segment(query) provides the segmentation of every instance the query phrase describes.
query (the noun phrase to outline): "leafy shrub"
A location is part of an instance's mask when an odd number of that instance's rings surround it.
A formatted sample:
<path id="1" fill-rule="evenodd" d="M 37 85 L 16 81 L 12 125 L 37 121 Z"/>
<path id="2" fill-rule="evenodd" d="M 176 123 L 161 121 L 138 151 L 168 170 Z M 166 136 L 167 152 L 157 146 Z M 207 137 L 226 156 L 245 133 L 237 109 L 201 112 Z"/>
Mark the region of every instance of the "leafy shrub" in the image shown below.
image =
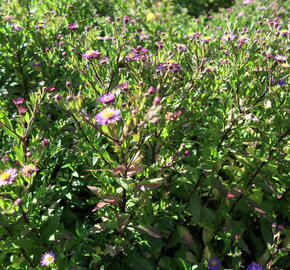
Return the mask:
<path id="1" fill-rule="evenodd" d="M 0 181 L 0 264 L 3 269 L 148 269 L 278 269 L 290 267 L 289 248 L 290 231 L 287 225 L 289 221 L 289 149 L 287 142 L 289 135 L 289 67 L 287 56 L 289 49 L 289 34 L 286 17 L 286 5 L 285 1 L 249 0 L 240 1 L 230 9 L 222 10 L 211 18 L 201 16 L 197 19 L 176 12 L 172 2 L 154 1 L 132 1 L 100 2 L 100 7 L 89 1 L 24 1 L 12 0 L 1 4 L 0 51 L 1 72 L 0 77 L 0 142 L 1 146 Z M 113 9 L 111 17 L 99 14 L 107 4 Z"/>

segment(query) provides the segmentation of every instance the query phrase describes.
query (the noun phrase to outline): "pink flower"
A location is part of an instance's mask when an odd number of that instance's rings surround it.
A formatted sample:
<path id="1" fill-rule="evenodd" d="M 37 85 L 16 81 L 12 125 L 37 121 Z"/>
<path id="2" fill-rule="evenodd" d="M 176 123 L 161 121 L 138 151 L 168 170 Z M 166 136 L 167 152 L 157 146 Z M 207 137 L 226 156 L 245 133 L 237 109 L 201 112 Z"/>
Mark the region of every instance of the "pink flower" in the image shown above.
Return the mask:
<path id="1" fill-rule="evenodd" d="M 121 119 L 121 112 L 119 109 L 115 109 L 111 107 L 110 108 L 106 108 L 97 114 L 95 118 L 96 118 L 96 120 L 97 124 L 102 125 L 106 125 L 117 121 Z"/>
<path id="2" fill-rule="evenodd" d="M 43 266 L 46 266 L 54 262 L 55 260 L 55 253 L 51 251 L 49 251 L 45 253 L 41 258 L 40 264 Z"/>
<path id="3" fill-rule="evenodd" d="M 114 101 L 115 97 L 116 96 L 112 93 L 108 93 L 106 94 L 105 94 L 101 96 L 100 97 L 98 100 L 103 103 L 108 103 Z"/>
<path id="4" fill-rule="evenodd" d="M 100 57 L 100 52 L 97 50 L 90 50 L 88 51 L 82 55 L 84 57 L 82 58 L 89 59 L 96 58 Z"/>
<path id="5" fill-rule="evenodd" d="M 276 55 L 273 59 L 279 62 L 286 62 L 287 58 L 287 56 L 280 55 Z"/>
<path id="6" fill-rule="evenodd" d="M 27 111 L 28 109 L 25 107 L 22 106 L 18 107 L 18 110 L 19 114 L 24 115 Z"/>
<path id="7" fill-rule="evenodd" d="M 5 172 L 0 173 L 0 186 L 11 184 L 12 184 L 14 180 L 17 176 L 17 170 L 12 168 L 10 168 L 5 170 L 3 171 Z"/>
<path id="8" fill-rule="evenodd" d="M 67 26 L 69 29 L 73 31 L 77 29 L 78 28 L 78 24 L 77 23 L 73 23 L 71 24 L 70 24 Z"/>
<path id="9" fill-rule="evenodd" d="M 16 105 L 22 104 L 24 102 L 24 98 L 18 97 L 20 98 L 13 99 L 12 102 Z"/>

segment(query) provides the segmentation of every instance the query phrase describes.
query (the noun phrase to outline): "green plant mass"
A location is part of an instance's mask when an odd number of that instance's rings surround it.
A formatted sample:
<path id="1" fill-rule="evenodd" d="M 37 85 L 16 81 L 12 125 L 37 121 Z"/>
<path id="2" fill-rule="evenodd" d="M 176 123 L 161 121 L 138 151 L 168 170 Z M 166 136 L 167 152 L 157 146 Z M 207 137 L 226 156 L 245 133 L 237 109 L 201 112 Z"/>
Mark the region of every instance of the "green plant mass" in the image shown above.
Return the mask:
<path id="1" fill-rule="evenodd" d="M 0 264 L 0 270 L 203 270 L 207 269 L 258 270 L 290 270 L 290 172 L 289 137 L 290 132 L 289 93 L 289 5 L 285 0 L 188 1 L 166 0 L 2 0 L 0 4 Z"/>

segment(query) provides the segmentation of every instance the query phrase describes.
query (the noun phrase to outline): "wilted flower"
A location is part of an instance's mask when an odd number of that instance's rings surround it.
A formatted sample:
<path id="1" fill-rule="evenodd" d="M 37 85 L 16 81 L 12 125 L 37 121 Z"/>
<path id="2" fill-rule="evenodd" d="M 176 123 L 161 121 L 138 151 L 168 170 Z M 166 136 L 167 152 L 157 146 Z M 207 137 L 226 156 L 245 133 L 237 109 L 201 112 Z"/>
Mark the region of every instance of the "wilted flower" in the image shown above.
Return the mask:
<path id="1" fill-rule="evenodd" d="M 116 96 L 112 93 L 108 93 L 106 94 L 105 94 L 101 96 L 100 97 L 98 100 L 103 103 L 108 103 L 114 101 L 115 97 Z"/>
<path id="2" fill-rule="evenodd" d="M 29 165 L 25 165 L 21 168 L 20 172 L 22 172 L 20 173 L 28 177 L 32 177 L 30 176 L 35 172 L 39 170 L 34 164 L 27 164 Z"/>
<path id="3" fill-rule="evenodd" d="M 217 269 L 221 268 L 221 264 L 219 259 L 217 257 L 213 257 L 209 259 L 208 264 L 208 268 L 212 270 L 219 270 Z"/>
<path id="4" fill-rule="evenodd" d="M 12 101 L 15 105 L 19 105 L 23 103 L 24 102 L 24 98 L 18 97 L 20 98 L 13 99 Z"/>
<path id="5" fill-rule="evenodd" d="M 0 186 L 11 184 L 12 184 L 14 180 L 17 176 L 17 170 L 12 168 L 8 168 L 10 169 L 7 169 L 0 173 Z"/>
<path id="6" fill-rule="evenodd" d="M 84 59 L 85 58 L 87 59 L 98 58 L 100 56 L 100 52 L 97 50 L 90 50 L 88 51 L 82 55 Z"/>
<path id="7" fill-rule="evenodd" d="M 40 264 L 43 266 L 46 266 L 54 262 L 55 260 L 55 253 L 51 251 L 49 251 L 45 253 L 41 258 Z"/>
<path id="8" fill-rule="evenodd" d="M 97 114 L 95 118 L 96 118 L 97 124 L 102 125 L 104 125 L 112 123 L 121 119 L 121 112 L 119 109 L 115 109 L 111 107 L 110 108 L 106 108 Z"/>
<path id="9" fill-rule="evenodd" d="M 247 268 L 247 270 L 265 270 L 263 267 L 258 264 L 254 263 L 250 264 Z"/>

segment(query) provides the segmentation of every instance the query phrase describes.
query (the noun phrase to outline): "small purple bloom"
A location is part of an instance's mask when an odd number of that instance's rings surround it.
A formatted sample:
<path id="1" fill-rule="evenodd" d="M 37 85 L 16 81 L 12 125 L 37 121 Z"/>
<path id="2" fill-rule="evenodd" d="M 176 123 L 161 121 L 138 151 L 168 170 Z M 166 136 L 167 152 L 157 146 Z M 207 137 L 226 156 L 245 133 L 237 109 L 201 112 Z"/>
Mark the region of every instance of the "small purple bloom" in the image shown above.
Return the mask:
<path id="1" fill-rule="evenodd" d="M 97 50 L 90 50 L 88 51 L 82 55 L 84 57 L 82 58 L 89 59 L 96 58 L 100 57 L 100 52 Z"/>
<path id="2" fill-rule="evenodd" d="M 0 173 L 0 186 L 11 184 L 12 184 L 14 180 L 17 176 L 17 170 L 12 168 L 8 168 L 10 169 L 7 169 Z"/>
<path id="3" fill-rule="evenodd" d="M 77 29 L 78 28 L 78 24 L 75 22 L 76 23 L 69 24 L 67 27 L 71 30 L 73 31 Z"/>
<path id="4" fill-rule="evenodd" d="M 176 63 L 172 62 L 166 62 L 158 64 L 157 69 L 157 71 L 162 72 L 160 71 L 166 70 L 176 72 L 180 71 L 180 65 Z"/>
<path id="5" fill-rule="evenodd" d="M 46 266 L 54 262 L 55 260 L 55 253 L 51 251 L 49 251 L 45 253 L 41 258 L 40 264 L 43 266 Z"/>
<path id="6" fill-rule="evenodd" d="M 110 108 L 106 108 L 103 110 L 97 113 L 96 118 L 95 116 L 97 124 L 102 125 L 106 125 L 117 121 L 121 119 L 121 112 L 119 109 L 115 109 L 111 107 Z"/>
<path id="7" fill-rule="evenodd" d="M 115 38 L 116 37 L 103 36 L 105 37 L 100 37 L 97 39 L 105 41 L 110 40 L 114 40 Z"/>
<path id="8" fill-rule="evenodd" d="M 247 268 L 247 270 L 265 270 L 265 268 L 264 268 L 258 264 L 254 263 L 250 264 Z"/>
<path id="9" fill-rule="evenodd" d="M 187 46 L 184 44 L 176 44 L 175 47 L 176 50 L 183 51 L 187 50 Z"/>
<path id="10" fill-rule="evenodd" d="M 14 99 L 12 101 L 15 105 L 19 105 L 23 103 L 24 102 L 24 98 L 20 98 L 22 97 Z"/>
<path id="11" fill-rule="evenodd" d="M 20 31 L 24 29 L 23 27 L 17 24 L 13 24 L 12 29 L 16 31 Z"/>
<path id="12" fill-rule="evenodd" d="M 230 34 L 227 34 L 221 37 L 221 39 L 225 42 L 230 41 L 236 38 L 236 35 L 232 33 L 228 33 Z"/>
<path id="13" fill-rule="evenodd" d="M 127 91 L 129 86 L 129 84 L 130 83 L 126 82 L 121 84 L 120 83 L 119 88 L 125 91 Z"/>
<path id="14" fill-rule="evenodd" d="M 286 62 L 287 58 L 287 56 L 280 55 L 276 55 L 273 59 L 279 62 Z"/>
<path id="15" fill-rule="evenodd" d="M 208 268 L 212 270 L 217 270 L 222 267 L 220 261 L 217 257 L 213 257 L 209 259 L 208 264 Z"/>
<path id="16" fill-rule="evenodd" d="M 277 84 L 281 86 L 285 85 L 286 83 L 286 81 L 282 79 L 280 80 L 279 80 Z"/>
<path id="17" fill-rule="evenodd" d="M 98 100 L 103 103 L 108 103 L 114 101 L 115 97 L 116 96 L 112 93 L 108 93 L 106 94 L 105 94 L 101 96 L 100 97 Z"/>

